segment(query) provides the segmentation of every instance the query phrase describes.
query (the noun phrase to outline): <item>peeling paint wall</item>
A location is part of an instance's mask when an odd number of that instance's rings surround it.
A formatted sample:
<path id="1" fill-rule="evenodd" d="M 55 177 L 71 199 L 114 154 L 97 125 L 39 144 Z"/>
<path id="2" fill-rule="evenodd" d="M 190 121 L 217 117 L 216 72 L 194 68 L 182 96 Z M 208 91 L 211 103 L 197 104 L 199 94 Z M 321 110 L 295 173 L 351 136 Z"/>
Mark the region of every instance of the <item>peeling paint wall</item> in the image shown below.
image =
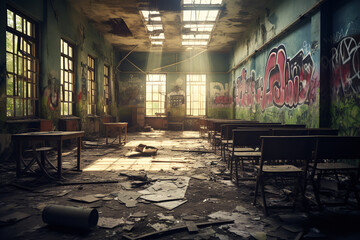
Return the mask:
<path id="1" fill-rule="evenodd" d="M 332 7 L 333 11 L 332 18 L 333 24 L 332 35 L 330 39 L 332 46 L 329 63 L 331 75 L 330 92 L 331 90 L 331 126 L 339 129 L 339 134 L 344 135 L 360 136 L 360 48 L 360 19 L 358 10 L 360 9 L 360 1 L 347 1 L 346 4 L 333 3 Z"/>
<path id="2" fill-rule="evenodd" d="M 309 127 L 319 127 L 319 100 L 320 84 L 319 80 L 320 60 L 320 37 L 319 28 L 320 24 L 319 13 L 315 13 L 307 18 L 303 18 L 300 24 L 296 25 L 274 41 L 268 40 L 274 37 L 297 16 L 312 6 L 308 2 L 294 1 L 294 5 L 283 1 L 258 19 L 254 27 L 244 39 L 240 40 L 234 51 L 232 65 L 237 67 L 233 72 L 233 78 L 235 110 L 235 119 L 256 120 L 263 122 L 276 122 L 305 124 Z M 295 9 L 294 6 L 301 4 L 301 8 Z M 249 54 L 253 57 L 246 58 Z M 261 51 L 256 50 L 261 47 Z"/>

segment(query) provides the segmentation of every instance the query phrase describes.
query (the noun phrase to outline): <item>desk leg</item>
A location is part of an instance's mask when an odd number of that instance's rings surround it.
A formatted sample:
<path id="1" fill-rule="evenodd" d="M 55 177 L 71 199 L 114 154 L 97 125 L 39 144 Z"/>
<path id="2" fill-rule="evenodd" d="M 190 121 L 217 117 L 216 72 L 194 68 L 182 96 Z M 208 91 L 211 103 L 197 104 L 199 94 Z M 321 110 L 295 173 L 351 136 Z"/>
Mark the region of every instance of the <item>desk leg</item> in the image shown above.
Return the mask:
<path id="1" fill-rule="evenodd" d="M 125 125 L 125 139 L 124 146 L 127 142 L 127 125 Z"/>
<path id="2" fill-rule="evenodd" d="M 17 149 L 16 166 L 16 176 L 19 177 L 21 176 L 21 168 L 22 156 L 23 158 L 22 153 L 22 142 L 23 141 L 19 140 L 17 145 Z"/>
<path id="3" fill-rule="evenodd" d="M 119 130 L 119 142 L 120 146 L 122 142 L 121 138 L 122 132 L 122 128 L 120 125 Z"/>
<path id="4" fill-rule="evenodd" d="M 108 144 L 108 128 L 106 125 L 105 127 L 106 140 L 106 144 Z"/>
<path id="5" fill-rule="evenodd" d="M 82 143 L 81 139 L 83 138 L 79 137 L 77 139 L 77 170 L 80 171 L 81 171 L 81 141 Z"/>
<path id="6" fill-rule="evenodd" d="M 58 172 L 58 177 L 61 178 L 62 176 L 62 140 L 58 140 L 58 144 L 57 142 L 58 148 L 58 169 L 57 174 Z"/>

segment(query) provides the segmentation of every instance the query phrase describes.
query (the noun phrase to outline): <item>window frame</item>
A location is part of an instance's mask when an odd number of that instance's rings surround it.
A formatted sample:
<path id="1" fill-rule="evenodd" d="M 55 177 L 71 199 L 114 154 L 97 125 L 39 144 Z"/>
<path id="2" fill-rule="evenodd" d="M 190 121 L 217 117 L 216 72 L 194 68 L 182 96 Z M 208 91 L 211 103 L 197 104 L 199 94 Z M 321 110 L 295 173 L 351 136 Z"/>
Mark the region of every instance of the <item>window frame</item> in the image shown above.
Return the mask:
<path id="1" fill-rule="evenodd" d="M 75 102 L 76 104 L 75 97 L 75 66 L 74 45 L 68 41 L 61 37 L 60 44 L 60 53 L 61 57 L 60 62 L 61 60 L 60 67 L 60 98 L 61 106 L 60 115 L 63 117 L 75 116 L 74 112 L 75 108 Z M 63 52 L 63 44 L 65 47 L 65 42 L 68 48 L 67 53 Z M 65 114 L 65 104 L 68 104 L 68 114 Z M 66 67 L 65 61 L 68 61 L 67 69 L 63 69 Z M 66 83 L 66 71 L 68 76 L 68 80 Z M 69 51 L 70 47 L 72 52 L 70 57 Z M 63 86 L 67 83 L 68 85 L 67 89 Z M 66 92 L 68 95 L 68 99 L 65 98 Z M 72 82 L 70 82 L 70 76 L 72 76 Z M 71 107 L 71 113 L 69 110 L 70 105 Z M 69 64 L 71 61 L 71 69 Z M 70 98 L 71 95 L 71 100 Z"/>
<path id="2" fill-rule="evenodd" d="M 111 92 L 111 70 L 110 65 L 106 64 L 104 64 L 104 113 L 108 115 L 110 114 L 110 110 Z M 107 75 L 105 70 L 105 69 L 107 69 Z"/>
<path id="3" fill-rule="evenodd" d="M 88 107 L 87 111 L 88 115 L 96 115 L 97 92 L 96 72 L 96 62 L 95 58 L 90 55 L 88 55 L 87 60 L 87 74 L 88 90 L 87 88 Z"/>
<path id="4" fill-rule="evenodd" d="M 186 116 L 191 117 L 202 117 L 207 115 L 207 101 L 206 103 L 207 95 L 207 75 L 205 74 L 186 74 L 186 104 L 185 106 Z M 197 88 L 204 86 L 204 98 L 205 99 L 201 100 L 201 93 L 199 96 L 199 100 L 198 100 L 194 102 L 199 102 L 200 107 L 196 109 L 191 107 L 194 100 L 191 99 L 193 95 L 191 94 L 193 85 L 199 87 Z M 190 78 L 194 76 L 202 76 L 206 79 L 203 81 L 190 81 L 189 77 Z M 194 116 L 194 111 L 198 112 L 197 116 L 196 113 Z M 201 109 L 203 112 L 203 114 L 200 114 Z M 192 82 L 196 84 L 188 84 Z M 199 88 L 198 93 L 201 91 Z"/>
<path id="5" fill-rule="evenodd" d="M 5 52 L 6 64 L 6 71 L 7 75 L 5 89 L 6 87 L 6 119 L 31 119 L 39 117 L 39 103 L 40 99 L 39 94 L 39 48 L 39 25 L 35 20 L 16 9 L 6 4 L 6 40 L 5 38 L 6 46 Z M 21 30 L 17 30 L 17 16 L 19 16 L 21 20 Z M 8 11 L 12 12 L 12 26 L 9 26 L 9 16 Z M 12 45 L 11 50 L 7 45 L 8 38 L 11 38 Z M 20 111 L 16 108 L 20 105 Z M 8 58 L 12 59 L 12 61 L 8 61 Z M 26 44 L 26 50 L 24 48 Z"/>
<path id="6" fill-rule="evenodd" d="M 146 74 L 146 80 L 145 109 L 145 116 L 148 117 L 154 117 L 158 115 L 158 114 L 162 115 L 166 113 L 166 96 L 167 90 L 166 92 L 167 82 L 167 74 L 163 73 L 157 74 L 159 73 L 148 73 L 150 74 Z M 157 102 L 159 103 L 159 107 L 157 108 L 152 107 L 152 113 L 148 115 L 148 107 L 149 101 L 151 105 Z M 150 80 L 149 76 L 160 76 L 164 76 L 164 80 L 161 80 L 161 77 L 159 79 L 159 81 Z M 155 94 L 153 90 L 155 85 L 157 88 L 159 90 L 159 86 L 162 86 L 163 90 L 164 91 L 157 91 Z M 154 100 L 154 96 L 158 96 L 158 100 Z M 149 86 L 151 86 L 151 91 L 147 91 Z M 151 93 L 151 101 L 149 98 L 149 93 Z M 154 112 L 154 109 L 158 111 L 159 112 Z M 161 107 L 161 102 L 163 105 L 163 107 Z M 150 83 L 154 83 L 153 84 L 147 85 Z M 158 84 L 154 84 L 156 82 L 158 82 Z"/>

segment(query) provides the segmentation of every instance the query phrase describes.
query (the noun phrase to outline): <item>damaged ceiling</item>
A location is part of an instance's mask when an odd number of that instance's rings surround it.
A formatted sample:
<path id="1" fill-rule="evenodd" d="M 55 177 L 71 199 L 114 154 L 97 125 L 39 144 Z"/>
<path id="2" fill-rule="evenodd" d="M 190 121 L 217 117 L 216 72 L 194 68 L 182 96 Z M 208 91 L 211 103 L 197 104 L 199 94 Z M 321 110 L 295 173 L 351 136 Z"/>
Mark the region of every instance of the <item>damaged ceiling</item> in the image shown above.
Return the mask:
<path id="1" fill-rule="evenodd" d="M 181 11 L 183 8 L 181 0 L 86 0 L 69 1 L 82 14 L 88 18 L 105 37 L 112 44 L 122 50 L 131 50 L 136 46 L 136 51 L 183 51 L 190 47 L 182 45 L 182 34 L 184 33 L 182 19 L 183 16 Z M 255 23 L 255 20 L 266 13 L 266 10 L 272 1 L 264 0 L 223 0 L 219 7 L 220 11 L 209 39 L 207 46 L 195 46 L 199 48 L 206 48 L 210 51 L 229 51 L 244 33 L 250 25 Z M 149 33 L 143 16 L 141 10 L 159 11 L 165 39 L 162 46 L 156 46 L 152 45 Z"/>

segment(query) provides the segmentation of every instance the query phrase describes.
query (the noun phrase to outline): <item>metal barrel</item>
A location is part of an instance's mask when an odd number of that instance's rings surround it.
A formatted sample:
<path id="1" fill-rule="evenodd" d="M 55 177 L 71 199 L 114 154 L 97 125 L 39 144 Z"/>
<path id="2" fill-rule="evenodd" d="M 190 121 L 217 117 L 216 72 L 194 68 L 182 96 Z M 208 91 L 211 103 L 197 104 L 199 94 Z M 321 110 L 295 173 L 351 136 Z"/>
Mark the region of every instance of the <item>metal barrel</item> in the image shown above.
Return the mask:
<path id="1" fill-rule="evenodd" d="M 44 222 L 50 225 L 61 226 L 89 230 L 97 226 L 98 218 L 98 211 L 95 209 L 80 208 L 76 207 L 56 205 L 50 205 L 45 207 L 42 213 L 42 218 Z"/>

